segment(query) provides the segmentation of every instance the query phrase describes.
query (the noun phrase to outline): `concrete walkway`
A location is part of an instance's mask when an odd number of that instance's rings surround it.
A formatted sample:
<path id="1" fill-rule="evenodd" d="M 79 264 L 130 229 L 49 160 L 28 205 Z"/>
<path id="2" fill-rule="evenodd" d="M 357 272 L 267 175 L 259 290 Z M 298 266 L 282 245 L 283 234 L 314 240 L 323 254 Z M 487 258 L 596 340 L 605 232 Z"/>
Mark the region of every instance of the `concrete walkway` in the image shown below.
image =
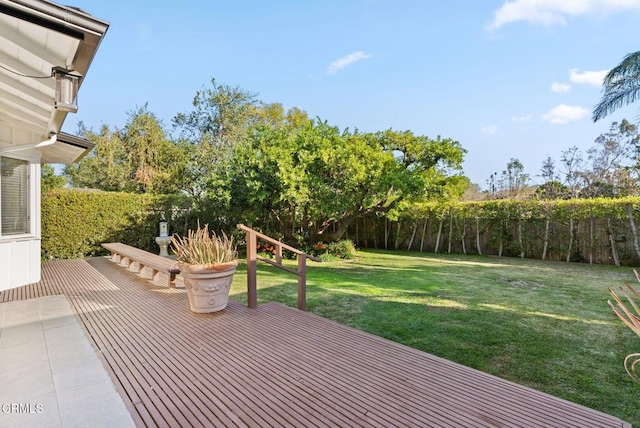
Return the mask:
<path id="1" fill-rule="evenodd" d="M 64 296 L 60 295 L 0 304 L 0 427 L 48 427 L 135 427 L 131 417 L 100 360 L 96 354 Z"/>

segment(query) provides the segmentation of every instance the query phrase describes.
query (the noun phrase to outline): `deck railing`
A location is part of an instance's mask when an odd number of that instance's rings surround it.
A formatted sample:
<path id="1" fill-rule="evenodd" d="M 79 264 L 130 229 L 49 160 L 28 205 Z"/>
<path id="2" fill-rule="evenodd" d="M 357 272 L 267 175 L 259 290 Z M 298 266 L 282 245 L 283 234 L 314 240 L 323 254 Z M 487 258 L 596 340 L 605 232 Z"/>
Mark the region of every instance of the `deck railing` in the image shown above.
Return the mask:
<path id="1" fill-rule="evenodd" d="M 254 230 L 242 224 L 238 224 L 237 227 L 246 233 L 247 238 L 246 242 L 247 254 L 247 303 L 248 307 L 253 309 L 257 308 L 257 260 L 264 262 L 298 276 L 298 309 L 306 311 L 306 260 L 309 259 L 318 262 L 322 262 L 318 258 L 308 254 L 268 236 Z M 275 246 L 275 261 L 268 259 L 257 254 L 257 247 L 258 239 L 264 240 Z M 282 264 L 282 252 L 283 248 L 297 255 L 297 270 L 287 267 Z"/>

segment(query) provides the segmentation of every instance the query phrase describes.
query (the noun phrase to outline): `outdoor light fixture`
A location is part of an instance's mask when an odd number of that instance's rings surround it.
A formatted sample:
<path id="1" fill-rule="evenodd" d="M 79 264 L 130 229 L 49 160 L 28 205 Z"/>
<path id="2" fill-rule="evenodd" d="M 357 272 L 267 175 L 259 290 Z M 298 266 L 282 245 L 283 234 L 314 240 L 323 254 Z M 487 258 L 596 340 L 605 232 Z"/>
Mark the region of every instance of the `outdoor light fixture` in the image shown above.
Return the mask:
<path id="1" fill-rule="evenodd" d="M 55 107 L 57 110 L 74 113 L 78 111 L 77 100 L 77 92 L 79 83 L 80 75 L 61 67 L 53 67 L 52 74 L 55 78 L 56 82 L 55 99 Z"/>

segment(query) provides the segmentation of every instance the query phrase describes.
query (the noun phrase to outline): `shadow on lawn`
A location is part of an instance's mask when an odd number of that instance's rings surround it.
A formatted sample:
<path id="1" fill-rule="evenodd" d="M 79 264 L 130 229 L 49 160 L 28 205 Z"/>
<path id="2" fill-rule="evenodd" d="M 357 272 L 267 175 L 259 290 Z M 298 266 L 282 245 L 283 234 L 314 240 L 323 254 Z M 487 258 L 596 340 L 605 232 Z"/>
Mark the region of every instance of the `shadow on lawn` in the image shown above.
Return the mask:
<path id="1" fill-rule="evenodd" d="M 432 256 L 421 253 L 402 253 L 401 260 L 395 253 L 367 250 L 366 256 L 355 262 L 335 262 L 308 269 L 308 309 L 315 312 L 315 307 L 336 308 L 329 317 L 341 321 L 340 308 L 347 308 L 344 314 L 357 314 L 368 301 L 392 301 L 408 304 L 422 303 L 432 310 L 474 308 L 484 312 L 491 311 L 521 312 L 523 316 L 540 317 L 591 324 L 610 324 L 616 320 L 605 306 L 594 306 L 592 302 L 606 295 L 607 278 L 603 278 L 602 287 L 586 286 L 573 282 L 565 264 L 534 261 L 535 265 L 547 265 L 547 270 L 535 272 L 528 269 L 528 261 L 511 264 L 496 264 L 492 258 L 473 256 L 448 257 L 440 255 Z M 267 265 L 260 265 L 258 272 L 258 298 L 260 302 L 276 301 L 292 307 L 297 305 L 297 278 Z M 246 301 L 246 286 L 232 289 L 232 299 Z M 246 283 L 243 265 L 237 274 Z M 599 269 L 589 272 L 590 276 L 596 278 Z M 577 269 L 589 269 L 589 266 L 581 265 Z"/>
<path id="2" fill-rule="evenodd" d="M 337 293 L 334 285 L 329 286 L 314 284 L 308 288 L 307 304 L 310 312 L 315 314 L 455 362 L 595 408 L 611 413 L 611 408 L 602 406 L 602 385 L 624 386 L 626 382 L 624 371 L 614 363 L 624 358 L 624 350 L 633 344 L 631 339 L 620 332 L 615 322 L 591 324 L 581 319 L 558 318 L 550 314 L 511 310 L 483 305 L 464 305 L 452 299 L 437 299 L 428 291 L 408 293 L 408 299 L 400 301 L 395 293 L 372 296 L 359 295 L 347 288 Z M 259 289 L 258 295 L 261 302 L 276 301 L 295 308 L 297 298 L 295 279 Z M 575 393 L 567 395 L 567 388 Z M 611 352 L 620 349 L 620 355 Z"/>
<path id="3" fill-rule="evenodd" d="M 640 422 L 640 412 L 632 399 L 635 384 L 627 378 L 621 363 L 628 350 L 637 349 L 637 339 L 619 323 L 606 305 L 606 288 L 611 282 L 611 270 L 579 265 L 575 269 L 588 271 L 592 283 L 588 286 L 576 283 L 567 264 L 535 261 L 514 261 L 474 256 L 449 256 L 405 252 L 401 261 L 395 253 L 368 251 L 358 262 L 331 263 L 308 270 L 307 307 L 312 313 L 391 340 L 620 417 L 629 421 Z M 261 264 L 258 270 L 258 301 L 262 303 L 274 301 L 296 308 L 297 298 L 296 277 Z M 246 271 L 240 268 L 238 284 L 232 291 L 232 299 L 246 303 Z M 616 279 L 625 273 L 618 271 Z"/>

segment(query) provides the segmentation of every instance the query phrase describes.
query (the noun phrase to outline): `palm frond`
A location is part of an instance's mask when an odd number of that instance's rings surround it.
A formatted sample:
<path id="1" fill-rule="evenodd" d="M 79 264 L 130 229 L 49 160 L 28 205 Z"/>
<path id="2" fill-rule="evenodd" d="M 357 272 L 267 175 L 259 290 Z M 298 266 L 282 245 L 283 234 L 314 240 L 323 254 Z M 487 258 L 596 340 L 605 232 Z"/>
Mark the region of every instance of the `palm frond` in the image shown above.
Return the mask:
<path id="1" fill-rule="evenodd" d="M 640 96 L 640 51 L 627 54 L 621 62 L 621 63 L 609 71 L 603 80 L 603 92 L 601 100 L 594 108 L 593 112 L 592 119 L 595 122 L 605 117 L 622 106 L 630 104 L 636 101 Z"/>
<path id="2" fill-rule="evenodd" d="M 640 74 L 640 50 L 626 55 L 620 63 L 609 71 L 603 81 L 603 87 L 605 88 L 621 78 L 630 77 L 638 77 Z"/>

